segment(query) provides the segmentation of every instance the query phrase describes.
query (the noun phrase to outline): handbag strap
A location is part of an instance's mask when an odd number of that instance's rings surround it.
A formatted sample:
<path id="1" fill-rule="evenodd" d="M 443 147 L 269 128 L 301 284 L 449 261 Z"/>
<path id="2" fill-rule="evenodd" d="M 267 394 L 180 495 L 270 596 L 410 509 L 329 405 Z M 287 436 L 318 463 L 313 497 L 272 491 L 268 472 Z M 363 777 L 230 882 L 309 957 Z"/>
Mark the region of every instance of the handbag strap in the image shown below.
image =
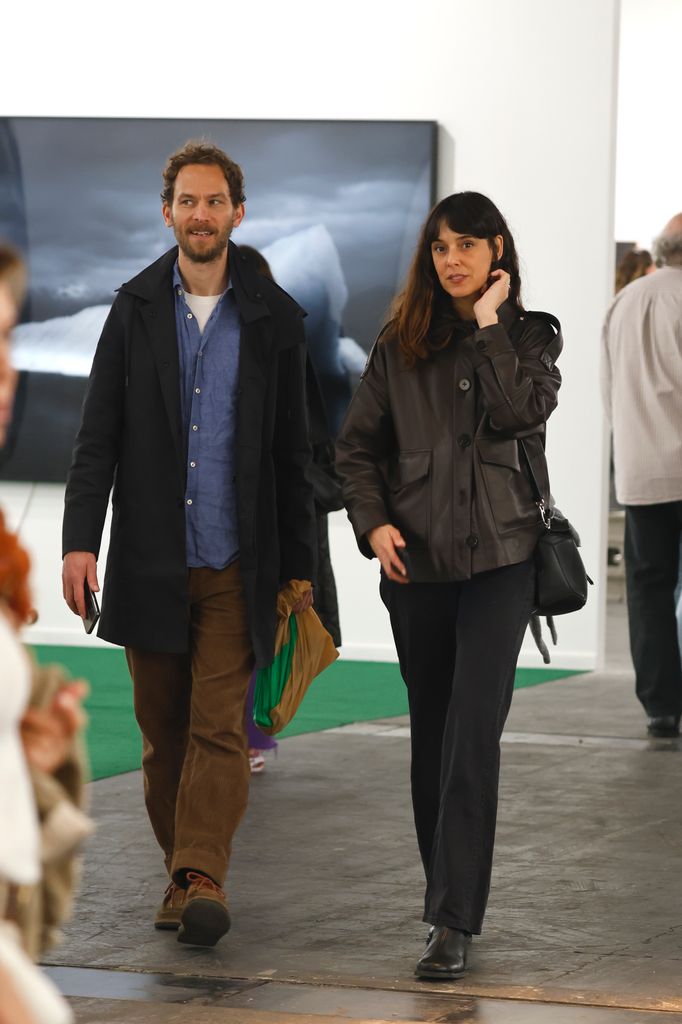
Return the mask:
<path id="1" fill-rule="evenodd" d="M 540 512 L 543 523 L 547 529 L 551 529 L 551 522 L 554 512 L 552 508 L 547 506 L 545 502 L 531 463 L 524 440 L 520 438 L 518 442 L 528 470 L 534 501 Z M 556 333 L 556 337 L 561 337 L 561 326 L 559 320 L 551 314 L 537 311 L 526 311 L 523 315 L 542 319 L 550 324 Z M 520 315 L 509 328 L 509 335 L 514 343 L 518 339 L 523 328 L 523 319 Z"/>
<path id="2" fill-rule="evenodd" d="M 551 520 L 553 517 L 553 509 L 547 506 L 544 499 L 532 466 L 524 440 L 518 438 L 518 443 L 526 464 L 529 474 L 533 499 L 539 510 L 543 523 L 548 530 L 551 528 Z"/>

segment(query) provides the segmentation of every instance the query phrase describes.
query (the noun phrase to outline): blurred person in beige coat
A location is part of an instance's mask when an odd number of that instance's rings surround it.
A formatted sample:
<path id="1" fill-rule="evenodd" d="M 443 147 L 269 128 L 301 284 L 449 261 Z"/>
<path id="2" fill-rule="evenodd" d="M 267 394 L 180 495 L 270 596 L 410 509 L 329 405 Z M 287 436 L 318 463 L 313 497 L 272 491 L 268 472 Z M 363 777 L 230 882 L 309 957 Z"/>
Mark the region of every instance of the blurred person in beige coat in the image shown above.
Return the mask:
<path id="1" fill-rule="evenodd" d="M 92 827 L 80 808 L 83 786 L 83 762 L 77 735 L 84 719 L 79 704 L 85 694 L 85 683 L 66 681 L 60 668 L 33 665 L 20 641 L 19 628 L 34 619 L 28 579 L 30 559 L 14 533 L 7 529 L 0 509 L 0 1024 L 71 1024 L 72 1012 L 53 984 L 31 961 L 55 942 L 58 926 L 71 909 L 72 892 L 77 864 L 73 853 Z M 25 291 L 26 279 L 24 263 L 17 251 L 0 242 L 0 452 L 4 444 L 11 417 L 17 375 L 11 361 L 11 335 Z"/>
<path id="2" fill-rule="evenodd" d="M 682 530 L 682 212 L 671 219 L 655 243 L 654 255 L 661 270 L 633 281 L 616 295 L 605 319 L 602 346 L 602 396 L 613 433 L 616 497 L 626 511 L 625 540 L 626 579 L 631 651 L 636 675 L 636 693 L 648 717 L 648 733 L 653 736 L 677 736 L 682 712 L 682 667 L 675 611 L 675 589 L 678 581 Z"/>

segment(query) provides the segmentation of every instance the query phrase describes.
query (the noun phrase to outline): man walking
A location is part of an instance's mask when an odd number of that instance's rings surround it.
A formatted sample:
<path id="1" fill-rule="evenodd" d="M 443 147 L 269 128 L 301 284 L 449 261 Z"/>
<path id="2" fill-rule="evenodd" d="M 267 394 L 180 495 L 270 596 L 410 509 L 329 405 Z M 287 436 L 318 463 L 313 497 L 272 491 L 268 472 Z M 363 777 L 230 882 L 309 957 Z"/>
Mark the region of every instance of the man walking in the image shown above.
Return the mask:
<path id="1" fill-rule="evenodd" d="M 244 726 L 244 704 L 252 670 L 272 662 L 278 588 L 290 579 L 314 580 L 316 532 L 312 490 L 305 475 L 310 458 L 305 408 L 305 359 L 302 311 L 286 293 L 257 273 L 229 238 L 245 216 L 242 169 L 215 145 L 191 142 L 170 157 L 163 175 L 162 214 L 179 244 L 119 289 L 96 351 L 67 483 L 63 535 L 63 590 L 69 608 L 84 617 L 84 582 L 98 591 L 97 559 L 112 482 L 113 517 L 99 636 L 124 647 L 133 682 L 135 713 L 142 732 L 145 800 L 152 827 L 162 849 L 170 882 L 155 921 L 157 928 L 178 929 L 178 941 L 212 947 L 231 926 L 223 888 L 233 836 L 247 804 L 249 771 Z M 313 603 L 310 590 L 298 610 Z"/>
<path id="2" fill-rule="evenodd" d="M 676 623 L 674 595 L 677 583 L 682 531 L 682 213 L 670 220 L 656 244 L 655 253 L 660 271 L 633 281 L 615 297 L 605 320 L 602 353 L 602 389 L 604 404 L 613 429 L 616 496 L 626 511 L 625 542 L 626 579 L 631 651 L 636 674 L 636 693 L 648 716 L 648 732 L 653 736 L 677 736 L 682 710 L 682 671 Z"/>

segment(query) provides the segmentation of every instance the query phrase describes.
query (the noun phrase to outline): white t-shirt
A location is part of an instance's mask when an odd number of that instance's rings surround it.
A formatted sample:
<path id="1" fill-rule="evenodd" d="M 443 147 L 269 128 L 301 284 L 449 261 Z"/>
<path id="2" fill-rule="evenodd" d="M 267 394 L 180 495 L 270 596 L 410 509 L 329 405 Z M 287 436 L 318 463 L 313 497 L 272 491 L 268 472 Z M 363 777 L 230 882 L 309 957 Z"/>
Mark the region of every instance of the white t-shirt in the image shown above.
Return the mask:
<path id="1" fill-rule="evenodd" d="M 38 819 L 30 776 L 19 733 L 19 724 L 29 698 L 30 686 L 30 666 L 28 658 L 12 629 L 4 613 L 0 612 L 0 663 L 2 667 L 0 686 L 0 877 L 14 884 L 27 885 L 36 883 L 40 876 L 40 847 Z"/>
<path id="2" fill-rule="evenodd" d="M 210 296 L 203 296 L 195 295 L 185 292 L 185 298 L 199 326 L 202 334 L 206 324 L 222 295 Z"/>

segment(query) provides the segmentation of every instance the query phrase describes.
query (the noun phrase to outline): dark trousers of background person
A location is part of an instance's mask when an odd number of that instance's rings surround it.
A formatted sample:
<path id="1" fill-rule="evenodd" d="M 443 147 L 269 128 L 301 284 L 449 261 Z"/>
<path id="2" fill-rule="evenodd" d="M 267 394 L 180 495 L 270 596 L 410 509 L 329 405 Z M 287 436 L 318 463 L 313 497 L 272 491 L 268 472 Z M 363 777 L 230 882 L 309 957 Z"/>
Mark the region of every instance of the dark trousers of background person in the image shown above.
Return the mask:
<path id="1" fill-rule="evenodd" d="M 245 726 L 245 704 L 254 662 L 238 561 L 223 569 L 189 568 L 190 650 L 187 654 L 171 654 L 126 648 L 126 656 L 133 681 L 135 714 L 143 736 L 142 763 L 146 808 L 170 876 L 182 884 L 182 869 L 200 871 L 222 885 L 227 871 L 233 836 L 247 806 L 250 775 Z"/>
<path id="2" fill-rule="evenodd" d="M 627 598 L 631 652 L 636 675 L 636 693 L 647 714 L 652 717 L 673 715 L 679 718 L 682 711 L 682 671 L 675 610 L 675 591 L 677 587 L 682 529 L 682 500 L 652 505 L 625 507 L 625 559 Z"/>
<path id="3" fill-rule="evenodd" d="M 533 560 L 476 575 L 464 582 L 395 584 L 382 577 L 380 594 L 389 612 L 403 678 L 407 686 L 411 726 L 412 761 L 411 766 L 412 799 L 418 842 L 427 880 L 424 920 L 431 924 L 451 927 L 476 934 L 480 933 L 489 891 L 497 813 L 500 739 L 512 698 L 516 663 L 533 604 L 535 577 Z"/>

